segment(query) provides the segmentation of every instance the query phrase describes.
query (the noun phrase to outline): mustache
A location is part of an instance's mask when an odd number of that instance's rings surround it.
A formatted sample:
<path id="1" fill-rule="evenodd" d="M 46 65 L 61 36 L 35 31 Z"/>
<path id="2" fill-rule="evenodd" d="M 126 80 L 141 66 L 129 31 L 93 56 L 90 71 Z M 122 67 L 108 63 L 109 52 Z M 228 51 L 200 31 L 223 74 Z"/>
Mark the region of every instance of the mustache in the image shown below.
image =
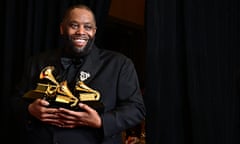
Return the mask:
<path id="1" fill-rule="evenodd" d="M 85 47 L 84 47 L 80 49 L 76 47 L 75 48 L 72 42 L 73 38 L 72 40 L 72 36 L 65 35 L 61 35 L 61 37 L 62 45 L 68 55 L 72 55 L 74 57 L 81 57 L 85 56 L 89 54 L 95 42 L 95 36 L 92 38 L 88 39 L 88 41 Z M 76 35 L 73 37 L 78 36 L 79 38 L 79 35 Z"/>
<path id="2" fill-rule="evenodd" d="M 80 39 L 88 40 L 92 38 L 86 35 L 83 35 L 75 34 L 67 37 L 71 40 Z"/>

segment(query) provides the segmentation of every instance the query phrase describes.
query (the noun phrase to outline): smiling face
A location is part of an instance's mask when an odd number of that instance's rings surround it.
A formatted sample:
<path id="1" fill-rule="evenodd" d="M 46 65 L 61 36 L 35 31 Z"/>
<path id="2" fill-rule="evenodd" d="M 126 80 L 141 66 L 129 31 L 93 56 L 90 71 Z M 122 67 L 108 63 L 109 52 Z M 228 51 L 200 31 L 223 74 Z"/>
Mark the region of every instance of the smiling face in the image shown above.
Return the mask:
<path id="1" fill-rule="evenodd" d="M 66 40 L 68 45 L 67 47 L 71 49 L 74 53 L 81 53 L 89 50 L 89 48 L 94 39 L 96 31 L 96 24 L 93 13 L 87 9 L 85 8 L 76 7 L 74 8 L 68 12 L 63 21 L 61 24 L 60 29 L 61 34 L 65 37 Z"/>

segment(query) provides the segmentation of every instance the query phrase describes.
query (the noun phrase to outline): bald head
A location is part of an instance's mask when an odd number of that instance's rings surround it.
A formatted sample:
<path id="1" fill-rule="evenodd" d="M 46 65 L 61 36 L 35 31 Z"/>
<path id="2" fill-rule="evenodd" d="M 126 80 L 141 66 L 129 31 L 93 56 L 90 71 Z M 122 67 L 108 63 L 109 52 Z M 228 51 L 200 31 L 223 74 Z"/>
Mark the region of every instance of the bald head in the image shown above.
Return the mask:
<path id="1" fill-rule="evenodd" d="M 65 24 L 70 21 L 69 19 L 71 16 L 72 11 L 75 9 L 80 9 L 88 11 L 92 18 L 92 20 L 96 28 L 96 21 L 95 16 L 93 12 L 90 8 L 85 5 L 74 5 L 70 7 L 65 11 L 62 21 L 62 24 Z"/>

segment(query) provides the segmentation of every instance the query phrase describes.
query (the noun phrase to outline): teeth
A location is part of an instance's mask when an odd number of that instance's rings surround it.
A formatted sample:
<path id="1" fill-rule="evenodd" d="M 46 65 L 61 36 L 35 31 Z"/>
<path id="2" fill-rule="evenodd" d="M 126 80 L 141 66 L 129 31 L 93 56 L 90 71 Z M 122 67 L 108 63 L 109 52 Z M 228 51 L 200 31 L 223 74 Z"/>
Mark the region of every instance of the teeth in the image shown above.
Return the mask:
<path id="1" fill-rule="evenodd" d="M 81 42 L 85 42 L 85 40 L 77 39 L 74 41 Z"/>

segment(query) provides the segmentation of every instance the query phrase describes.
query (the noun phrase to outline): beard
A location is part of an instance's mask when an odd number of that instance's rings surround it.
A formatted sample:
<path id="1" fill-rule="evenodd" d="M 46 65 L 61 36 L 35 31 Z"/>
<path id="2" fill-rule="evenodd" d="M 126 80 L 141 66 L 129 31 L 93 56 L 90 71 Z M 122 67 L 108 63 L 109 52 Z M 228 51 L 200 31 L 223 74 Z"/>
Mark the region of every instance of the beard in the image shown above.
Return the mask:
<path id="1" fill-rule="evenodd" d="M 89 54 L 93 47 L 95 39 L 95 37 L 88 39 L 88 41 L 86 45 L 84 47 L 80 48 L 74 46 L 72 40 L 70 36 L 64 35 L 62 36 L 64 45 L 64 49 L 66 53 L 66 55 L 67 55 L 71 57 L 83 57 Z"/>

